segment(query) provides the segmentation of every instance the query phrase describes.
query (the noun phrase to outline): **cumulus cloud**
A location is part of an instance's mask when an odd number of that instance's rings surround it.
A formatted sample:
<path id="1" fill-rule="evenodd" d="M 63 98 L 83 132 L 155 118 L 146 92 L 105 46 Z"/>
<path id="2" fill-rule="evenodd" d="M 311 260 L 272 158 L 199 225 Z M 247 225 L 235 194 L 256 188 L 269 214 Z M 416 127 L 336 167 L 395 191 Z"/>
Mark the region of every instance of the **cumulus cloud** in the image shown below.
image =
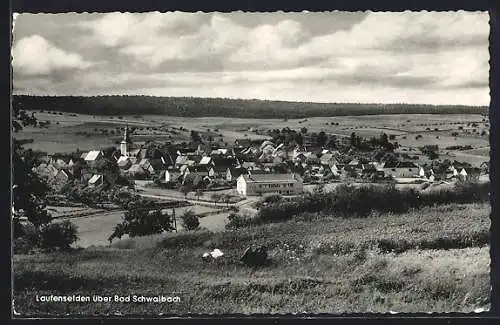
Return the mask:
<path id="1" fill-rule="evenodd" d="M 255 14 L 245 17 L 245 23 L 235 15 L 219 13 L 124 13 L 79 15 L 74 27 L 57 29 L 57 23 L 45 39 L 38 35 L 24 35 L 15 45 L 15 69 L 28 74 L 55 74 L 54 70 L 66 67 L 85 68 L 91 65 L 81 56 L 108 62 L 77 73 L 72 80 L 74 88 L 86 93 L 117 93 L 192 96 L 258 98 L 323 101 L 345 101 L 455 103 L 484 105 L 489 102 L 488 89 L 488 14 L 484 12 L 411 12 L 391 13 L 377 12 L 363 13 L 357 20 L 344 23 L 336 21 L 336 13 L 331 13 L 332 28 L 322 28 L 321 34 L 308 27 L 307 20 L 297 18 L 302 14 L 271 15 Z M 64 43 L 72 52 L 55 47 L 53 37 L 65 35 L 65 30 L 81 40 L 77 47 Z M 55 88 L 64 86 L 58 78 L 44 79 L 44 87 L 52 81 Z M 71 91 L 68 85 L 64 85 L 65 92 Z M 46 54 L 38 57 L 38 51 Z"/>
<path id="2" fill-rule="evenodd" d="M 40 75 L 53 73 L 59 70 L 76 69 L 86 69 L 93 65 L 92 63 L 84 60 L 79 54 L 75 53 L 67 52 L 57 47 L 50 43 L 42 37 L 37 35 L 33 35 L 19 40 L 13 48 L 12 53 L 13 58 L 12 63 L 15 72 L 28 75 Z"/>

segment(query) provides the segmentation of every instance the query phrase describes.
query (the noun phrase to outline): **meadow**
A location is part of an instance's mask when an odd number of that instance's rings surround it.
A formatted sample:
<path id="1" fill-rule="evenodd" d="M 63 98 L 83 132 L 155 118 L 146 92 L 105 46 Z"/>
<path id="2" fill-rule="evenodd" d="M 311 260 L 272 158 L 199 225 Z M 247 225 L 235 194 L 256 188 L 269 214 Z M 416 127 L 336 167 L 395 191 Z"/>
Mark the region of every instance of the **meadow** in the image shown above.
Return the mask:
<path id="1" fill-rule="evenodd" d="M 427 145 L 439 145 L 441 159 L 462 160 L 477 166 L 489 159 L 489 122 L 480 114 L 398 114 L 302 118 L 298 119 L 267 119 L 212 117 L 200 117 L 192 118 L 157 115 L 110 116 L 67 113 L 51 114 L 47 112 L 34 111 L 39 120 L 51 122 L 44 129 L 27 127 L 20 133 L 13 136 L 18 139 L 33 139 L 33 143 L 27 143 L 24 147 L 41 150 L 50 153 L 97 149 L 116 145 L 121 140 L 124 126 L 138 128 L 132 135 L 134 142 L 143 143 L 148 140 L 159 141 L 189 141 L 192 130 L 211 136 L 223 146 L 233 144 L 236 139 L 263 139 L 270 138 L 265 134 L 268 130 L 288 127 L 295 130 L 305 128 L 310 132 L 324 132 L 341 137 L 349 137 L 353 132 L 362 137 L 377 137 L 382 133 L 396 136 L 392 141 L 399 142 L 400 149 L 405 151 L 414 150 L 413 155 L 419 156 L 418 162 L 423 163 L 427 162 L 427 158 L 419 153 L 418 148 Z M 455 145 L 469 145 L 473 148 L 467 151 L 453 150 L 446 150 L 446 148 Z M 465 131 L 474 122 L 478 133 L 473 134 Z M 482 131 L 488 132 L 481 136 Z"/>
<path id="2" fill-rule="evenodd" d="M 399 214 L 373 213 L 368 217 L 344 219 L 334 215 L 302 215 L 284 222 L 248 226 L 241 229 L 212 232 L 205 230 L 164 234 L 119 240 L 108 247 L 95 247 L 67 252 L 13 256 L 15 310 L 23 316 L 76 314 L 83 315 L 160 315 L 198 313 L 289 313 L 398 312 L 470 312 L 478 308 L 489 308 L 490 265 L 489 248 L 490 206 L 486 203 L 433 205 Z M 172 295 L 175 291 L 181 298 L 181 302 L 168 304 L 99 303 L 69 304 L 36 302 L 35 297 L 42 294 L 119 295 Z M 271 261 L 269 266 L 249 267 L 238 261 L 246 247 L 254 244 L 267 246 Z M 214 248 L 220 248 L 226 255 L 211 262 L 201 260 L 201 254 Z"/>

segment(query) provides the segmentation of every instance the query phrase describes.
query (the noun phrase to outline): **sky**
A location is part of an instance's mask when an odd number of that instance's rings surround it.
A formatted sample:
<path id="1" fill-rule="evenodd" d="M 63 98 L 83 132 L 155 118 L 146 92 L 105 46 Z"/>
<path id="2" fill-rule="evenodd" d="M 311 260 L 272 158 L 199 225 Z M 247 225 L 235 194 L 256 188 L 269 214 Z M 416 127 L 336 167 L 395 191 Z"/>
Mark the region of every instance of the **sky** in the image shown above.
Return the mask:
<path id="1" fill-rule="evenodd" d="M 214 97 L 319 102 L 401 103 L 430 104 L 489 105 L 489 53 L 488 49 L 489 17 L 487 12 L 386 12 L 216 13 L 153 12 L 147 13 L 111 13 L 15 14 L 12 45 L 13 94 L 50 95 L 100 95 L 123 94 L 136 95 Z"/>

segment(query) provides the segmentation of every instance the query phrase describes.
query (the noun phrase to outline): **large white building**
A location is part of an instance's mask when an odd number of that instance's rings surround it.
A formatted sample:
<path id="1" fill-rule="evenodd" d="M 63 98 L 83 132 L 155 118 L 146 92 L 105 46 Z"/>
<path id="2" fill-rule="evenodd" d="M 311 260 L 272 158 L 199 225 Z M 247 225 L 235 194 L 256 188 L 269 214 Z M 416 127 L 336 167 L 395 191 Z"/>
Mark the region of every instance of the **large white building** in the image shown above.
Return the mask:
<path id="1" fill-rule="evenodd" d="M 301 178 L 294 174 L 241 174 L 237 180 L 237 194 L 244 196 L 260 195 L 268 193 L 275 193 L 283 195 L 294 195 L 302 193 L 303 187 L 303 183 Z"/>

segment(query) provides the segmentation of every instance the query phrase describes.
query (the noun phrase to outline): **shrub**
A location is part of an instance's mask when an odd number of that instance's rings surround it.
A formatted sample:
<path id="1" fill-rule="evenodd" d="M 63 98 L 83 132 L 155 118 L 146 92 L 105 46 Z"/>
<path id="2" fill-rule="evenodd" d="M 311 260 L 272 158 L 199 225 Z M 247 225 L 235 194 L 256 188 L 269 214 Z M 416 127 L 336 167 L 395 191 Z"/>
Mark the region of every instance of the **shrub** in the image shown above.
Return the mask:
<path id="1" fill-rule="evenodd" d="M 193 247 L 202 246 L 206 242 L 213 238 L 213 233 L 209 231 L 203 230 L 201 231 L 185 232 L 169 234 L 165 239 L 158 243 L 158 246 L 164 248 L 178 248 Z"/>
<path id="2" fill-rule="evenodd" d="M 228 217 L 229 222 L 226 224 L 225 228 L 230 230 L 235 229 L 237 229 L 251 225 L 253 222 L 252 218 L 242 215 L 234 213 L 231 213 Z"/>
<path id="3" fill-rule="evenodd" d="M 41 243 L 42 248 L 59 248 L 65 250 L 69 249 L 71 244 L 73 244 L 77 239 L 77 228 L 74 224 L 67 220 L 63 221 L 64 222 L 51 223 L 42 227 L 40 235 Z"/>
<path id="4" fill-rule="evenodd" d="M 184 213 L 181 217 L 183 227 L 187 230 L 194 230 L 198 229 L 200 224 L 198 216 L 194 214 L 193 210 L 188 210 L 184 212 Z"/>

